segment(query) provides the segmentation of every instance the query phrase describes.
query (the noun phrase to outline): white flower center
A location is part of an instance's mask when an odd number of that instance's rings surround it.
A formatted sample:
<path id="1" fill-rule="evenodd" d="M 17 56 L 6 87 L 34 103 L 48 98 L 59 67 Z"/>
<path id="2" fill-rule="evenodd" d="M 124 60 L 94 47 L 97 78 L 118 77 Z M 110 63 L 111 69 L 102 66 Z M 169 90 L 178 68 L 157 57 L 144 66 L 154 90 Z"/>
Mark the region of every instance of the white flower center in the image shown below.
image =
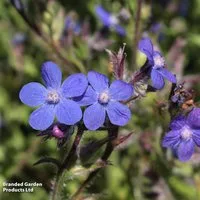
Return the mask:
<path id="1" fill-rule="evenodd" d="M 119 21 L 116 16 L 112 15 L 111 15 L 109 19 L 109 20 L 112 26 L 113 25 L 117 25 L 119 22 Z"/>
<path id="2" fill-rule="evenodd" d="M 190 128 L 186 127 L 183 127 L 181 131 L 181 135 L 182 139 L 187 140 L 191 138 L 192 136 L 192 130 L 191 132 Z"/>
<path id="3" fill-rule="evenodd" d="M 105 104 L 109 102 L 110 98 L 108 93 L 109 92 L 106 91 L 102 92 L 99 96 L 99 101 L 101 104 Z"/>
<path id="4" fill-rule="evenodd" d="M 55 104 L 59 102 L 60 98 L 60 97 L 57 91 L 50 91 L 47 96 L 47 101 L 48 103 L 52 103 Z"/>
<path id="5" fill-rule="evenodd" d="M 154 65 L 160 67 L 164 67 L 165 63 L 165 61 L 163 57 L 159 55 L 157 55 L 153 57 L 154 63 Z"/>

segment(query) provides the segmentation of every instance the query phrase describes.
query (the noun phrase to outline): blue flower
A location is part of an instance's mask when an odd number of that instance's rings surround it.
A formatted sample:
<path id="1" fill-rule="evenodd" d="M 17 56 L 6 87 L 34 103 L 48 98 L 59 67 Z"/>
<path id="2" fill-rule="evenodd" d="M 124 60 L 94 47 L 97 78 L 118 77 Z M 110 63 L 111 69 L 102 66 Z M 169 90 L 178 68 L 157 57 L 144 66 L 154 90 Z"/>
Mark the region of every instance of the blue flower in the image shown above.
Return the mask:
<path id="1" fill-rule="evenodd" d="M 42 85 L 40 83 L 34 82 L 29 83 L 23 86 L 20 92 L 19 96 L 21 101 L 25 104 L 31 107 L 40 106 L 30 115 L 29 122 L 30 126 L 37 130 L 44 130 L 48 128 L 53 122 L 56 115 L 58 122 L 68 125 L 73 125 L 79 121 L 82 117 L 82 112 L 78 104 L 71 99 L 73 98 L 82 95 L 85 91 L 88 85 L 87 79 L 85 75 L 80 73 L 71 75 L 64 81 L 61 86 L 62 76 L 61 72 L 59 68 L 55 63 L 51 62 L 45 62 L 42 67 L 42 78 L 46 86 L 46 88 Z"/>
<path id="2" fill-rule="evenodd" d="M 196 145 L 200 147 L 200 108 L 195 108 L 187 115 L 189 116 L 184 116 L 180 115 L 175 118 L 171 123 L 170 127 L 171 131 L 168 132 L 165 136 L 163 140 L 162 145 L 164 147 L 171 148 L 177 156 L 180 161 L 186 161 L 190 159 L 194 151 L 195 144 Z"/>
<path id="3" fill-rule="evenodd" d="M 109 87 L 109 83 L 108 78 L 104 75 L 94 71 L 90 71 L 88 74 L 88 80 L 90 84 L 87 89 L 84 95 L 80 98 L 76 99 L 80 105 L 84 106 L 87 105 L 91 105 L 85 109 L 83 118 L 85 126 L 90 130 L 96 130 L 105 123 L 106 113 L 112 124 L 120 126 L 123 126 L 128 123 L 128 122 L 131 117 L 131 113 L 128 107 L 118 101 L 124 101 L 129 99 L 133 94 L 133 88 L 131 85 L 120 80 L 115 80 Z"/>
<path id="4" fill-rule="evenodd" d="M 64 28 L 64 32 L 66 33 L 70 31 L 74 31 L 72 32 L 78 35 L 81 31 L 81 25 L 74 19 L 70 16 L 67 16 L 65 20 Z"/>
<path id="5" fill-rule="evenodd" d="M 158 51 L 154 51 L 152 43 L 150 39 L 148 38 L 142 38 L 144 39 L 140 40 L 138 47 L 140 51 L 144 53 L 147 57 L 149 66 L 151 67 L 150 74 L 152 82 L 154 88 L 158 89 L 162 89 L 163 88 L 165 84 L 164 79 L 165 78 L 169 81 L 173 83 L 176 83 L 176 77 L 169 71 L 165 68 L 165 61 L 163 56 Z"/>
<path id="6" fill-rule="evenodd" d="M 105 27 L 112 28 L 114 28 L 115 31 L 121 35 L 124 36 L 126 35 L 126 33 L 125 29 L 121 26 L 119 25 L 119 21 L 117 17 L 116 16 L 111 14 L 105 10 L 102 6 L 97 6 L 96 9 L 96 13 L 99 18 Z"/>

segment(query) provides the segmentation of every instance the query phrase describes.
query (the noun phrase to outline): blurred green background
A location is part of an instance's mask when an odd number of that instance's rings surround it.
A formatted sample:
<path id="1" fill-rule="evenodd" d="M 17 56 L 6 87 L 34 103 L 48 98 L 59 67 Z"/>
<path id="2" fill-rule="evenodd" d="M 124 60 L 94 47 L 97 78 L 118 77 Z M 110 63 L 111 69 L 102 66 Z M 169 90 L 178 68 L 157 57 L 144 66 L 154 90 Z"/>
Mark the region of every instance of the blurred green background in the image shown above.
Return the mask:
<path id="1" fill-rule="evenodd" d="M 138 1 L 128 0 L 89 0 L 85 1 L 81 0 L 22 0 L 24 7 L 24 12 L 29 20 L 24 20 L 13 6 L 9 0 L 0 0 L 0 7 L 0 200 L 23 200 L 27 199 L 40 200 L 48 199 L 55 170 L 52 166 L 44 165 L 32 166 L 42 156 L 62 157 L 63 152 L 56 147 L 56 140 L 52 139 L 44 142 L 41 138 L 36 137 L 37 132 L 28 125 L 28 118 L 32 109 L 20 103 L 18 95 L 20 88 L 25 84 L 32 81 L 41 81 L 40 72 L 41 64 L 48 59 L 58 63 L 63 72 L 63 78 L 74 72 L 84 72 L 93 69 L 111 76 L 108 55 L 104 49 L 106 48 L 116 52 L 126 42 L 127 67 L 131 72 L 139 68 L 132 65 L 132 57 L 134 50 L 135 19 Z M 180 163 L 170 152 L 161 148 L 161 139 L 168 127 L 169 121 L 169 115 L 165 106 L 169 94 L 170 84 L 167 84 L 166 88 L 160 92 L 147 94 L 147 96 L 132 105 L 133 115 L 132 119 L 127 126 L 120 129 L 120 134 L 135 132 L 127 143 L 115 150 L 110 158 L 112 165 L 104 168 L 86 189 L 81 199 L 130 200 L 144 200 L 148 199 L 159 200 L 200 200 L 200 160 L 199 149 L 188 163 Z M 166 58 L 169 69 L 176 73 L 179 81 L 186 81 L 186 87 L 195 89 L 196 98 L 198 102 L 200 89 L 200 58 L 199 54 L 200 48 L 200 0 L 154 0 L 147 0 L 142 2 L 142 7 L 140 25 L 140 36 L 150 36 L 154 43 L 161 51 Z M 113 30 L 103 32 L 102 25 L 95 13 L 95 5 L 101 5 L 108 11 L 122 18 L 121 24 L 126 30 L 126 36 L 121 36 Z M 2 183 L 7 182 L 35 182 L 42 183 L 43 187 L 35 187 L 33 193 L 2 193 Z M 72 194 L 86 177 L 89 169 L 84 169 L 77 167 L 70 172 L 65 188 L 66 196 Z M 66 16 L 70 16 L 81 25 L 81 32 L 75 33 L 71 30 L 63 37 L 63 31 Z M 94 138 L 98 139 L 103 137 L 107 134 L 103 132 L 87 132 L 84 138 L 83 143 Z M 137 52 L 137 66 L 141 66 L 145 61 L 145 56 Z"/>

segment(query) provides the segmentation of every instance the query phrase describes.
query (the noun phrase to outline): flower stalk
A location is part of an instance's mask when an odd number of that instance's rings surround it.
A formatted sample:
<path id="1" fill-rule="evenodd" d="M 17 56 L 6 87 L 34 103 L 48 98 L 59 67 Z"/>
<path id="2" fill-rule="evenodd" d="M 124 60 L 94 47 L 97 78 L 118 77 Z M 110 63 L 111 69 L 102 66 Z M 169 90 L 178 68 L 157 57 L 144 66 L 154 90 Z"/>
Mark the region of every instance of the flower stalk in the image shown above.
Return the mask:
<path id="1" fill-rule="evenodd" d="M 104 153 L 101 158 L 103 160 L 101 161 L 107 162 L 107 160 L 113 151 L 115 144 L 114 142 L 118 135 L 118 132 L 119 128 L 120 127 L 111 125 L 108 129 L 108 137 L 110 138 L 109 142 L 108 142 Z M 97 170 L 91 172 L 88 177 L 82 184 L 74 194 L 72 195 L 71 200 L 75 200 L 78 199 L 78 198 L 81 194 L 84 189 L 95 176 L 97 175 L 101 168 L 100 168 L 96 169 Z"/>
<path id="2" fill-rule="evenodd" d="M 61 198 L 61 193 L 63 185 L 64 179 L 65 170 L 69 170 L 73 165 L 76 162 L 77 158 L 77 149 L 81 139 L 84 132 L 84 127 L 83 125 L 79 125 L 78 128 L 77 133 L 70 151 L 64 160 L 61 166 L 58 170 L 56 177 L 55 184 L 53 190 L 52 196 L 52 200 L 60 200 Z"/>

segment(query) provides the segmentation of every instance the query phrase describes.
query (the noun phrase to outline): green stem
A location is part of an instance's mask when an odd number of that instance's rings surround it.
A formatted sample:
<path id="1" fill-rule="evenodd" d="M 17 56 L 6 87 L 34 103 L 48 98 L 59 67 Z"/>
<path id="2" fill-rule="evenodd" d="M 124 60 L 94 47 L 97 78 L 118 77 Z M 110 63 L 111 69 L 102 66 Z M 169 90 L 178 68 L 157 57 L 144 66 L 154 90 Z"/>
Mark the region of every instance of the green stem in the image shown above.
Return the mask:
<path id="1" fill-rule="evenodd" d="M 106 162 L 109 157 L 111 154 L 114 148 L 114 140 L 117 138 L 118 134 L 119 127 L 117 126 L 113 126 L 109 129 L 108 130 L 108 136 L 110 139 L 110 141 L 108 143 L 104 153 L 102 157 L 101 158 L 102 160 Z M 71 198 L 71 200 L 77 200 L 82 192 L 83 190 L 88 184 L 96 175 L 100 170 L 102 168 L 99 168 L 89 174 L 88 178 L 86 179 L 78 189 L 73 195 Z"/>
<path id="2" fill-rule="evenodd" d="M 68 169 L 68 170 L 72 167 L 74 163 L 77 159 L 77 155 L 76 152 L 81 139 L 85 129 L 84 130 L 84 126 L 80 125 L 78 127 L 77 133 L 72 146 L 70 151 L 66 158 L 65 158 L 61 167 L 63 169 Z"/>
<path id="3" fill-rule="evenodd" d="M 64 171 L 60 172 L 58 171 L 57 175 L 56 176 L 53 190 L 52 194 L 52 198 L 50 199 L 55 200 L 59 200 L 61 199 L 61 195 L 60 192 L 62 188 L 63 183 Z"/>
<path id="4" fill-rule="evenodd" d="M 78 128 L 77 133 L 70 151 L 64 160 L 62 164 L 57 173 L 54 187 L 52 195 L 52 200 L 60 200 L 61 198 L 61 192 L 63 185 L 65 170 L 69 170 L 73 165 L 76 162 L 77 158 L 76 151 L 81 139 L 84 132 L 84 127 L 81 125 L 79 125 Z"/>

